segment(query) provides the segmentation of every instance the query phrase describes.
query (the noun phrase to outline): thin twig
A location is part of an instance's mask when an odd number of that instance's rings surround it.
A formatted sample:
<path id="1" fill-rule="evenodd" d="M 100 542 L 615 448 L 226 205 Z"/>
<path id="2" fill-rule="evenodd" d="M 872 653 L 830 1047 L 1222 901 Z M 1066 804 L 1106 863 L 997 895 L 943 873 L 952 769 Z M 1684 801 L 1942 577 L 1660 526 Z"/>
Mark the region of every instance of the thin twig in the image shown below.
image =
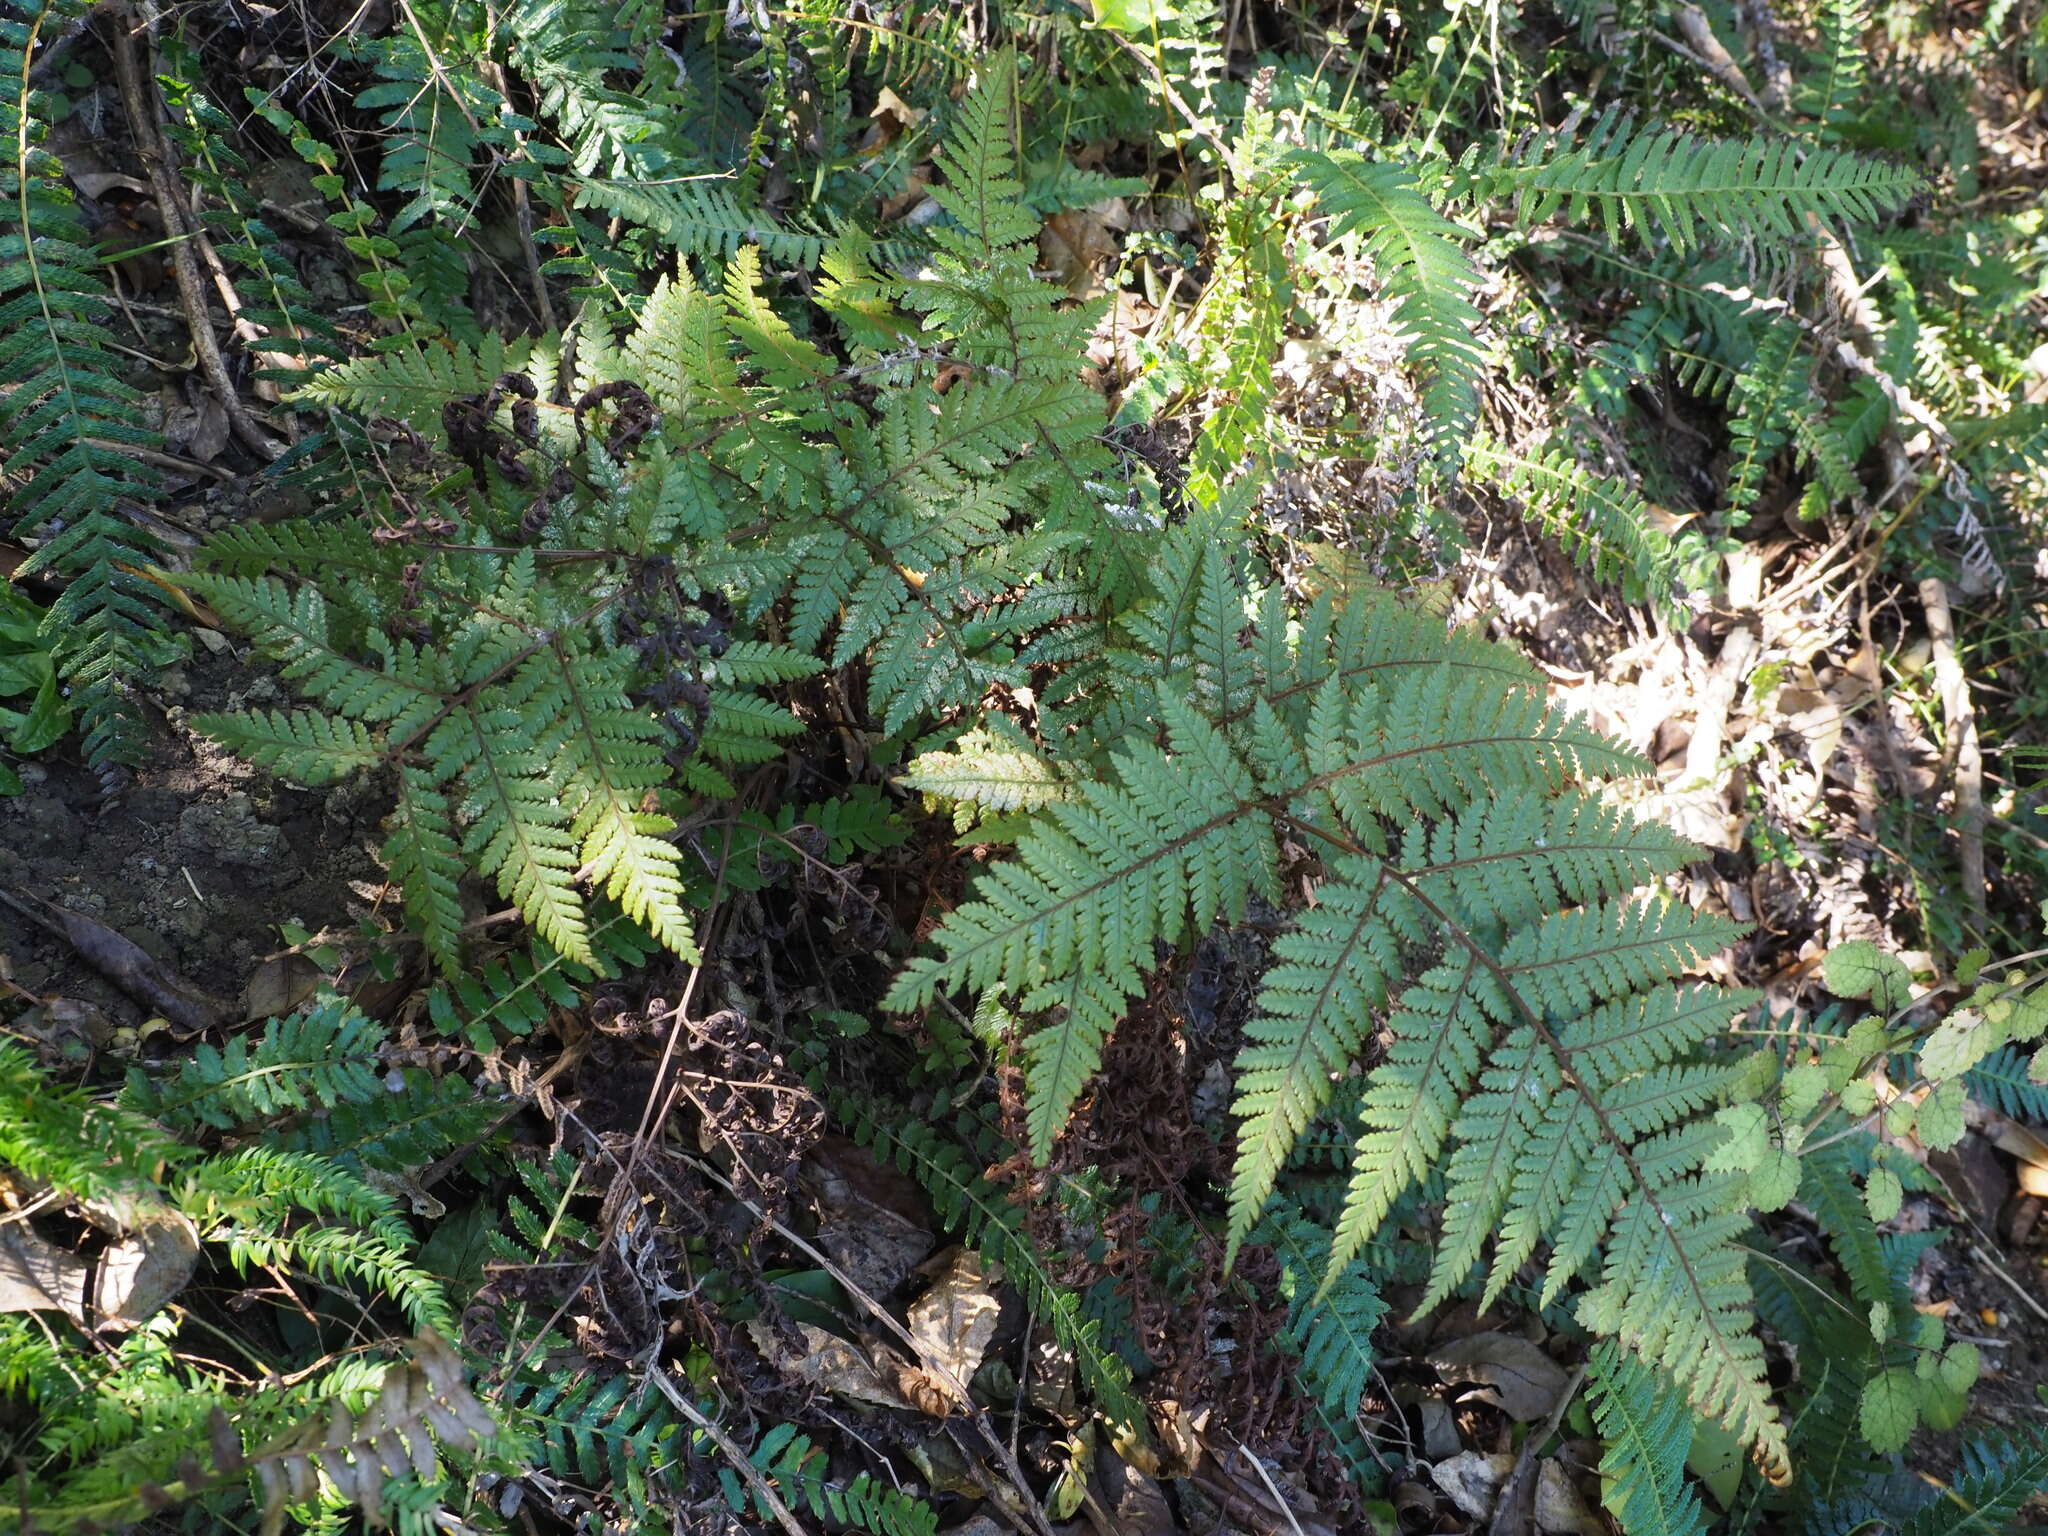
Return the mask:
<path id="1" fill-rule="evenodd" d="M 1974 933 L 1986 931 L 1986 872 L 1984 846 L 1983 770 L 1974 711 L 1967 681 L 1955 649 L 1953 620 L 1945 582 L 1938 575 L 1922 579 L 1917 586 L 1926 616 L 1937 691 L 1942 705 L 1946 754 L 1953 760 L 1953 783 L 1963 900 L 1970 914 Z"/>
<path id="2" fill-rule="evenodd" d="M 126 0 L 113 0 L 106 11 L 111 20 L 111 48 L 121 95 L 139 157 L 147 171 L 153 195 L 171 238 L 167 242 L 192 343 L 202 374 L 221 401 L 236 436 L 267 462 L 280 458 L 285 448 L 262 431 L 238 396 L 213 332 L 194 242 L 202 236 L 187 207 L 184 193 L 157 127 L 157 115 L 138 55 L 137 35 L 148 36 L 147 25 Z"/>
<path id="3" fill-rule="evenodd" d="M 809 1536 L 787 1505 L 738 1444 L 715 1422 L 699 1411 L 689 1397 L 676 1386 L 658 1363 L 649 1362 L 648 1376 L 677 1411 L 708 1435 L 780 1527 L 790 1536 Z"/>

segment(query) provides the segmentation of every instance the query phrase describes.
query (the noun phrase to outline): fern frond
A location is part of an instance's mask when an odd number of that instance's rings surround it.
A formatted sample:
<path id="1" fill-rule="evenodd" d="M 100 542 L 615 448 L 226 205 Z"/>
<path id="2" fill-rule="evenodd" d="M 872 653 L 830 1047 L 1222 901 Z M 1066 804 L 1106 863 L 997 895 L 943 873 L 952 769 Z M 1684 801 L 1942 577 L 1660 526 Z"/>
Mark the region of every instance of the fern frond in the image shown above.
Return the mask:
<path id="1" fill-rule="evenodd" d="M 121 512 L 122 506 L 158 500 L 162 485 L 128 449 L 161 451 L 160 435 L 141 424 L 138 394 L 105 344 L 114 316 L 104 278 L 56 158 L 39 147 L 44 130 L 26 99 L 30 52 L 75 13 L 70 5 L 35 3 L 0 38 L 0 197 L 7 210 L 0 227 L 0 468 L 7 481 L 11 532 L 39 545 L 14 574 L 60 576 L 67 584 L 50 610 L 44 629 L 81 720 L 88 760 L 96 766 L 140 763 L 148 745 L 134 686 L 152 671 L 153 637 L 166 626 L 156 589 L 143 575 L 164 558 L 159 543 Z"/>
<path id="2" fill-rule="evenodd" d="M 935 1536 L 937 1516 L 925 1502 L 883 1485 L 865 1472 L 843 1480 L 829 1476 L 829 1456 L 787 1423 L 768 1430 L 749 1458 L 756 1469 L 782 1492 L 786 1504 L 807 1509 L 821 1520 L 882 1536 Z M 731 1469 L 721 1469 L 729 1502 L 737 1514 L 751 1509 L 764 1521 L 773 1514 L 757 1496 L 751 1497 Z"/>
<path id="3" fill-rule="evenodd" d="M 324 1482 L 376 1524 L 392 1484 L 408 1476 L 428 1484 L 437 1483 L 442 1450 L 466 1462 L 478 1456 L 497 1433 L 496 1423 L 468 1387 L 459 1355 L 435 1334 L 424 1330 L 412 1343 L 409 1359 L 387 1366 L 380 1390 L 368 1407 L 353 1415 L 337 1403 L 332 1413 L 310 1420 L 291 1434 L 250 1454 L 247 1459 L 262 1496 L 262 1536 L 279 1536 L 287 1505 L 310 1503 Z"/>
<path id="4" fill-rule="evenodd" d="M 1619 481 L 1592 475 L 1561 448 L 1546 445 L 1522 454 L 1482 437 L 1467 450 L 1467 466 L 1522 502 L 1524 513 L 1598 580 L 1619 582 L 1627 598 L 1668 600 L 1700 558 L 1698 551 L 1668 536 L 1656 527 L 1650 509 L 1634 491 Z"/>
<path id="5" fill-rule="evenodd" d="M 1409 336 L 1409 354 L 1425 372 L 1423 399 L 1429 438 L 1442 461 L 1455 464 L 1461 439 L 1469 436 L 1478 421 L 1478 383 L 1484 355 L 1475 334 L 1481 318 L 1472 297 L 1478 278 L 1466 250 L 1467 235 L 1426 200 L 1408 169 L 1392 162 L 1375 162 L 1352 150 L 1300 151 L 1291 158 L 1331 219 L 1332 237 L 1356 233 L 1379 268 L 1389 293 L 1397 300 L 1396 322 Z"/>
<path id="6" fill-rule="evenodd" d="M 1331 1233 L 1295 1214 L 1282 1212 L 1269 1217 L 1253 1230 L 1250 1240 L 1270 1246 L 1281 1261 L 1281 1294 L 1290 1306 L 1283 1338 L 1296 1357 L 1301 1387 L 1328 1422 L 1353 1423 L 1376 1361 L 1370 1337 L 1388 1308 L 1365 1265 L 1355 1260 L 1325 1285 L 1331 1251 Z"/>
<path id="7" fill-rule="evenodd" d="M 1589 1355 L 1587 1378 L 1589 1402 L 1604 1443 L 1600 1469 L 1603 1486 L 1602 1502 L 1630 1536 L 1705 1536 L 1707 1525 L 1698 1494 L 1686 1483 L 1685 1468 L 1693 1436 L 1691 1419 L 1681 1398 L 1638 1360 L 1622 1353 L 1612 1342 L 1602 1342 Z"/>
<path id="8" fill-rule="evenodd" d="M 729 178 L 700 176 L 653 182 L 594 177 L 581 182 L 574 202 L 577 208 L 595 207 L 655 233 L 672 249 L 695 257 L 729 259 L 745 247 L 753 247 L 778 266 L 803 271 L 815 270 L 837 231 L 824 227 L 788 227 L 762 211 L 745 209 Z"/>
<path id="9" fill-rule="evenodd" d="M 1730 511 L 1745 517 L 1760 495 L 1766 470 L 1791 437 L 1795 417 L 1811 407 L 1810 381 L 1798 349 L 1799 329 L 1788 321 L 1765 325 L 1751 362 L 1736 375 L 1730 398 L 1736 410 L 1730 421 L 1733 456 L 1725 498 Z"/>
<path id="10" fill-rule="evenodd" d="M 294 402 L 346 409 L 366 415 L 396 417 L 423 434 L 439 434 L 442 409 L 454 400 L 486 393 L 500 376 L 523 366 L 529 345 L 488 335 L 475 345 L 459 340 L 414 340 L 402 349 L 360 357 L 322 372 L 292 393 Z"/>
<path id="11" fill-rule="evenodd" d="M 384 1030 L 340 998 L 327 997 L 310 1013 L 270 1019 L 259 1038 L 236 1034 L 223 1048 L 200 1040 L 170 1080 L 154 1083 L 140 1067 L 131 1069 L 124 1099 L 138 1111 L 176 1129 L 213 1128 L 231 1130 L 294 1114 L 317 1105 L 330 1109 L 345 1102 L 363 1102 L 383 1091 L 377 1053 L 384 1041 Z"/>
<path id="12" fill-rule="evenodd" d="M 1330 1284 L 1425 1172 L 1448 1161 L 1447 1213 L 1424 1305 L 1456 1288 L 1491 1244 L 1490 1298 L 1547 1244 L 1546 1302 L 1586 1275 L 1580 1318 L 1640 1351 L 1779 1470 L 1785 1455 L 1745 1281 L 1746 1180 L 1706 1169 L 1725 1136 L 1712 1117 L 1740 1074 L 1699 1050 L 1747 1005 L 1744 997 L 1676 980 L 1742 930 L 1735 924 L 1630 893 L 1692 857 L 1690 845 L 1572 790 L 1570 781 L 1639 770 L 1632 756 L 1557 710 L 1462 639 L 1420 624 L 1347 648 L 1364 630 L 1326 604 L 1296 622 L 1274 593 L 1233 592 L 1222 561 L 1168 544 L 1159 614 L 1134 629 L 1171 638 L 1172 664 L 1154 657 L 1149 720 L 1132 720 L 1098 774 L 1030 816 L 1011 860 L 991 866 L 933 934 L 939 953 L 910 960 L 887 1003 L 913 1009 L 953 986 L 1000 997 L 1041 1022 L 1023 1041 L 1032 1150 L 1042 1158 L 1099 1064 L 1103 1043 L 1161 955 L 1261 900 L 1279 902 L 1280 837 L 1318 849 L 1321 878 L 1313 901 L 1278 941 L 1239 1067 L 1239 1151 L 1231 1195 L 1232 1244 L 1252 1230 L 1296 1141 L 1342 1091 L 1360 1116 L 1352 1185 L 1334 1235 Z M 1368 1037 L 1385 1027 L 1392 1042 L 1359 1087 L 1348 1081 Z"/>
<path id="13" fill-rule="evenodd" d="M 2013 1433 L 1973 1437 L 1963 1447 L 1960 1473 L 1949 1487 L 1940 1491 L 1932 1503 L 1899 1526 L 1900 1536 L 1978 1536 L 2011 1528 L 2025 1503 L 2048 1484 L 2048 1436 L 2032 1426 Z"/>
<path id="14" fill-rule="evenodd" d="M 1518 218 L 1526 228 L 1561 210 L 1574 221 L 1597 220 L 1617 241 L 1626 231 L 1667 239 L 1680 253 L 1696 247 L 1704 235 L 1736 239 L 1800 240 L 1806 215 L 1846 222 L 1875 222 L 1899 208 L 1923 186 L 1919 176 L 1905 167 L 1783 139 L 1700 139 L 1681 130 L 1643 127 L 1609 115 L 1576 147 L 1552 137 L 1539 137 L 1481 180 L 1515 196 Z"/>

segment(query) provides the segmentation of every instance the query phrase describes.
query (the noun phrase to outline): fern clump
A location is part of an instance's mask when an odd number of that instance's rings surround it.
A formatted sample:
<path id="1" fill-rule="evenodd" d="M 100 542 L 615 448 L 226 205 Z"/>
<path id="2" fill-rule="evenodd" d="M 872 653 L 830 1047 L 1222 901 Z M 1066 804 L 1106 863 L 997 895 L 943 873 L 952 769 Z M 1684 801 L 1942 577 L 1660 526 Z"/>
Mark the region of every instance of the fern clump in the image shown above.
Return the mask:
<path id="1" fill-rule="evenodd" d="M 1708 1048 L 1748 1000 L 1680 977 L 1742 930 L 1636 890 L 1692 857 L 1682 838 L 1609 807 L 1585 786 L 1641 767 L 1631 754 L 1555 708 L 1509 655 L 1363 597 L 1290 611 L 1277 594 L 1240 585 L 1226 551 L 1188 533 L 1175 536 L 1131 632 L 1153 640 L 1132 663 L 1154 679 L 1154 706 L 1063 799 L 1032 814 L 1013 859 L 993 866 L 896 981 L 890 1005 L 916 1009 L 952 987 L 1001 996 L 1037 1026 L 1023 1039 L 1033 1147 L 1043 1157 L 1100 1062 L 1103 1044 L 1163 953 L 1260 903 L 1287 908 L 1283 843 L 1313 851 L 1312 901 L 1277 943 L 1238 1067 L 1238 1149 L 1229 1210 L 1233 1244 L 1257 1226 L 1292 1146 L 1343 1091 L 1363 1124 L 1331 1261 L 1346 1263 L 1423 1173 L 1448 1158 L 1448 1208 L 1425 1303 L 1445 1298 L 1483 1260 L 1488 1299 L 1544 1248 L 1546 1298 L 1581 1283 L 1580 1319 L 1657 1364 L 1776 1468 L 1784 1465 L 1784 1429 L 1770 1396 L 1738 1239 L 1747 1224 L 1747 1182 L 1710 1166 L 1723 1137 L 1713 1111 L 1744 1094 L 1740 1065 Z M 1382 1027 L 1391 1038 L 1383 1060 L 1349 1088 L 1346 1073 Z"/>

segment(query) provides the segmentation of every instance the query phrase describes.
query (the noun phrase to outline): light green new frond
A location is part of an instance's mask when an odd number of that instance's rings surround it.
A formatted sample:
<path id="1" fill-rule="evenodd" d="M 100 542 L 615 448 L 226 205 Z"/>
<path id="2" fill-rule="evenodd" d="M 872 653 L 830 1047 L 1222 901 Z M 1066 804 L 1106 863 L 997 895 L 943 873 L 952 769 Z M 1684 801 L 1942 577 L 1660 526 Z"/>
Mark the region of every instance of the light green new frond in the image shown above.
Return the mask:
<path id="1" fill-rule="evenodd" d="M 621 345 L 622 357 L 632 376 L 640 380 L 665 417 L 692 428 L 716 415 L 714 407 L 739 401 L 744 397 L 726 333 L 724 307 L 685 276 L 662 278 L 642 307 L 637 324 Z"/>
<path id="2" fill-rule="evenodd" d="M 442 408 L 455 399 L 486 393 L 502 374 L 522 367 L 530 344 L 487 335 L 477 347 L 453 338 L 431 341 L 416 339 L 400 350 L 363 356 L 319 373 L 292 394 L 293 401 L 351 410 L 366 415 L 398 418 L 425 435 L 439 435 Z"/>
<path id="3" fill-rule="evenodd" d="M 501 704 L 480 707 L 472 704 L 457 709 L 434 733 L 427 750 L 443 777 L 459 772 L 463 790 L 463 852 L 550 944 L 570 959 L 591 964 L 586 915 L 574 884 L 580 845 L 572 829 L 573 814 L 558 798 L 547 755 L 525 734 L 518 711 Z"/>
<path id="4" fill-rule="evenodd" d="M 1523 512 L 1598 580 L 1619 582 L 1627 597 L 1668 601 L 1696 559 L 1696 539 L 1681 542 L 1660 531 L 1643 499 L 1620 480 L 1594 475 L 1556 446 L 1541 446 L 1528 453 L 1516 453 L 1484 437 L 1470 447 L 1466 461 L 1469 470 L 1492 480 L 1505 493 L 1521 500 Z"/>
<path id="5" fill-rule="evenodd" d="M 987 729 L 978 728 L 962 735 L 949 749 L 921 753 L 897 779 L 904 786 L 939 799 L 1001 813 L 1037 809 L 1067 798 L 1069 790 L 1052 765 L 1026 743 L 1005 740 Z"/>
<path id="6" fill-rule="evenodd" d="M 1016 58 L 1004 50 L 989 58 L 950 126 L 934 162 L 944 178 L 932 194 L 960 228 L 960 234 L 941 230 L 937 238 L 965 260 L 991 261 L 1003 249 L 1035 240 L 1039 223 L 1025 204 L 1023 183 L 1016 177 Z"/>
<path id="7" fill-rule="evenodd" d="M 1692 1420 L 1682 1397 L 1668 1388 L 1651 1369 L 1607 1341 L 1595 1346 L 1588 1360 L 1587 1389 L 1594 1420 L 1604 1443 L 1601 1470 L 1604 1504 L 1630 1536 L 1705 1536 L 1708 1528 L 1699 1497 L 1686 1481 L 1685 1468 L 1693 1437 Z"/>
<path id="8" fill-rule="evenodd" d="M 561 807 L 569 815 L 568 833 L 587 878 L 678 955 L 693 963 L 698 958 L 689 917 L 682 905 L 681 849 L 665 835 L 675 826 L 670 817 L 641 809 L 643 799 L 669 781 L 662 727 L 628 701 L 611 657 L 571 653 L 559 644 L 523 665 L 507 695 L 523 713 L 551 723 L 537 743 Z"/>
<path id="9" fill-rule="evenodd" d="M 1430 438 L 1442 460 L 1453 464 L 1478 421 L 1478 385 L 1483 356 L 1475 335 L 1480 316 L 1472 297 L 1478 278 L 1465 247 L 1469 237 L 1425 199 L 1405 166 L 1371 161 L 1355 151 L 1298 151 L 1292 159 L 1330 217 L 1332 236 L 1359 233 L 1389 292 L 1397 299 L 1396 322 L 1410 335 L 1409 355 L 1426 372 L 1423 396 Z"/>
<path id="10" fill-rule="evenodd" d="M 1675 129 L 1640 128 L 1610 116 L 1573 149 L 1550 137 L 1536 140 L 1509 164 L 1481 178 L 1517 195 L 1519 218 L 1526 228 L 1562 209 L 1574 221 L 1597 219 L 1616 239 L 1626 230 L 1667 238 L 1680 252 L 1697 246 L 1703 235 L 1740 239 L 1800 240 L 1806 215 L 1849 222 L 1875 222 L 1898 208 L 1924 185 L 1918 175 L 1904 167 L 1785 139 L 1706 140 Z"/>

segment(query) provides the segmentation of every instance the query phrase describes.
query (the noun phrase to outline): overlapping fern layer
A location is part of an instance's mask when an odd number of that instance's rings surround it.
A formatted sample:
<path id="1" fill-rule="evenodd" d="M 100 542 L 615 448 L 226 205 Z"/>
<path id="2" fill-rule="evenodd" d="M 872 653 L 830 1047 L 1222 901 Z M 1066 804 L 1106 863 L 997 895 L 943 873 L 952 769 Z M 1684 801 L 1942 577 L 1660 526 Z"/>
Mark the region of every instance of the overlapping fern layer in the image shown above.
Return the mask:
<path id="1" fill-rule="evenodd" d="M 1024 1041 L 1033 1143 L 1047 1151 L 1100 1062 L 1104 1042 L 1165 951 L 1260 904 L 1294 911 L 1267 972 L 1237 1071 L 1238 1152 L 1229 1208 L 1233 1243 L 1252 1231 L 1298 1138 L 1343 1094 L 1363 1125 L 1331 1259 L 1340 1266 L 1374 1236 L 1397 1198 L 1447 1159 L 1446 1217 L 1424 1303 L 1440 1301 L 1481 1265 L 1488 1299 L 1541 1254 L 1545 1299 L 1576 1293 L 1581 1321 L 1654 1364 L 1782 1471 L 1785 1432 L 1772 1403 L 1746 1275 L 1747 1182 L 1705 1166 L 1723 1138 L 1712 1114 L 1739 1091 L 1737 1063 L 1703 1050 L 1749 999 L 1680 978 L 1741 929 L 1637 890 L 1693 857 L 1683 839 L 1603 803 L 1597 781 L 1641 769 L 1632 755 L 1558 709 L 1514 656 L 1369 595 L 1293 608 L 1275 589 L 1246 585 L 1229 543 L 1193 529 L 1176 533 L 1120 635 L 1114 665 L 1146 689 L 1148 711 L 1023 831 L 1014 858 L 991 867 L 897 980 L 890 1004 L 913 1009 L 955 986 L 1002 996 L 1036 1024 Z M 1392 1043 L 1362 1079 L 1347 1075 L 1383 1022 Z M 945 793 L 974 801 L 972 776 L 956 775 Z M 1010 782 L 994 778 L 986 799 L 1001 805 Z"/>

